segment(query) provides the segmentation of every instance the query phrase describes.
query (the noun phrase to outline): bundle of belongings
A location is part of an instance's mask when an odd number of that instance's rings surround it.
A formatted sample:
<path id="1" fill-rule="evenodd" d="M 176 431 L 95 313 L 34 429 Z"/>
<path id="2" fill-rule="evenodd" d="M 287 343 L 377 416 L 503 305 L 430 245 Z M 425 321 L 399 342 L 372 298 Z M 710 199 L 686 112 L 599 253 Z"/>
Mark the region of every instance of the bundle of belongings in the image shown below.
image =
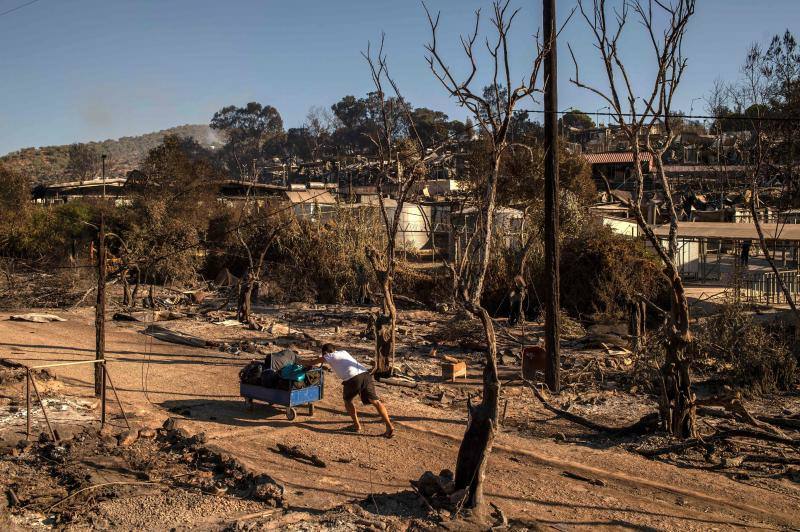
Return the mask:
<path id="1" fill-rule="evenodd" d="M 240 371 L 240 382 L 275 389 L 286 390 L 299 389 L 318 384 L 320 379 L 318 371 L 307 372 L 305 367 L 297 363 L 298 356 L 296 352 L 289 349 L 265 356 L 264 362 L 252 361 Z"/>

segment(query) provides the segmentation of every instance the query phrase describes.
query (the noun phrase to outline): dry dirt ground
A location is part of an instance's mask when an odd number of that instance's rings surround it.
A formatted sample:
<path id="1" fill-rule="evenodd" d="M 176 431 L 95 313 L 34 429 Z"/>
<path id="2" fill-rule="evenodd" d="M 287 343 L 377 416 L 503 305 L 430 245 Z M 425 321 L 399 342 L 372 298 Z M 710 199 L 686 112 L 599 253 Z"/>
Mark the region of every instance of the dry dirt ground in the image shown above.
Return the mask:
<path id="1" fill-rule="evenodd" d="M 109 370 L 132 424 L 137 428 L 158 428 L 172 416 L 187 436 L 204 432 L 204 441 L 254 474 L 265 474 L 284 486 L 285 507 L 291 508 L 278 528 L 301 529 L 332 529 L 404 528 L 413 515 L 405 515 L 413 504 L 424 510 L 408 484 L 427 470 L 452 469 L 466 421 L 465 395 L 479 390 L 479 369 L 474 363 L 467 381 L 454 385 L 439 383 L 436 362 L 416 364 L 422 384 L 418 390 L 379 385 L 378 389 L 398 427 L 393 440 L 379 437 L 383 429 L 373 412 L 364 411 L 365 433 L 346 432 L 349 423 L 340 400 L 341 386 L 333 374 L 326 374 L 325 397 L 311 417 L 301 408 L 293 423 L 281 411 L 263 404 L 248 412 L 238 394 L 238 371 L 248 361 L 261 355 L 211 348 L 196 348 L 158 341 L 142 334 L 145 323 L 108 321 L 106 342 Z M 534 402 L 525 388 L 513 384 L 505 388 L 510 403 L 489 464 L 486 493 L 515 526 L 559 530 L 606 529 L 669 530 L 800 529 L 800 484 L 785 477 L 759 483 L 745 483 L 715 471 L 686 468 L 647 459 L 612 443 L 582 440 L 579 434 L 552 438 L 553 431 L 536 429 L 553 422 L 553 416 Z M 162 492 L 140 493 L 128 503 L 112 498 L 104 502 L 104 520 L 86 521 L 74 528 L 161 529 L 248 529 L 265 507 L 253 499 L 221 497 L 188 489 L 166 496 Z M 0 313 L 0 358 L 28 365 L 86 360 L 94 357 L 94 328 L 92 308 L 57 313 L 68 321 L 44 324 L 8 321 L 9 313 Z M 59 416 L 53 423 L 63 431 L 75 431 L 76 426 L 96 426 L 98 412 L 92 398 L 92 372 L 86 365 L 50 369 L 56 380 L 41 380 L 42 393 Z M 337 342 L 363 360 L 369 353 L 372 343 L 335 316 L 339 310 L 327 310 L 327 322 L 317 310 L 300 325 L 320 340 Z M 24 381 L 3 382 L 0 410 L 0 435 L 8 446 L 24 435 Z M 262 333 L 186 319 L 163 323 L 173 329 L 225 340 L 270 338 Z M 324 460 L 324 469 L 274 452 L 278 443 L 297 447 Z M 14 522 L 25 529 L 56 525 L 49 516 L 15 511 Z M 120 467 L 112 462 L 85 464 L 87 474 L 110 480 Z M 431 349 L 422 339 L 407 337 L 400 355 L 413 355 L 410 345 L 418 342 L 418 361 Z M 117 406 L 110 401 L 110 424 L 119 431 L 125 427 Z M 34 408 L 34 436 L 46 430 L 39 410 Z M 131 447 L 139 453 L 157 452 L 147 445 L 161 445 L 155 440 Z M 648 406 L 631 404 L 630 420 Z M 284 322 L 294 327 L 293 314 L 283 314 Z M 18 462 L 18 467 L 36 467 L 37 462 Z M 3 461 L 4 475 L 15 462 Z M 282 348 L 274 344 L 263 347 L 267 351 Z M 262 519 L 261 528 L 272 526 Z"/>

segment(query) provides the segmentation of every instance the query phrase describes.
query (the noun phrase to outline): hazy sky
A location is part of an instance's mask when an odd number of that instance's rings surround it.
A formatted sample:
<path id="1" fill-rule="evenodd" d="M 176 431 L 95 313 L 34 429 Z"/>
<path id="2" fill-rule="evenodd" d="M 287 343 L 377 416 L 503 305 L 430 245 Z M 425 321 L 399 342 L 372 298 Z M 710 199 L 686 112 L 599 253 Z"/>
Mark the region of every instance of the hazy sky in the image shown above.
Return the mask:
<path id="1" fill-rule="evenodd" d="M 361 50 L 385 32 L 390 65 L 405 97 L 415 105 L 440 109 L 457 119 L 465 116 L 432 77 L 424 60 L 424 46 L 430 35 L 421 2 L 412 0 L 39 0 L 32 4 L 0 17 L 0 154 L 20 148 L 135 135 L 187 123 L 207 123 L 215 110 L 226 105 L 257 101 L 277 106 L 287 127 L 301 125 L 310 106 L 329 106 L 346 94 L 363 95 L 372 88 Z M 716 78 L 736 79 L 747 48 L 753 41 L 767 43 L 771 36 L 788 28 L 800 34 L 800 0 L 698 0 L 697 14 L 690 25 L 685 48 L 690 63 L 675 107 L 684 111 L 704 112 L 703 101 L 691 99 L 704 96 Z M 569 41 L 581 65 L 581 77 L 586 81 L 601 80 L 584 21 L 576 16 L 568 23 L 559 43 L 559 107 L 595 112 L 603 103 L 568 82 L 574 70 L 566 45 Z M 443 12 L 439 37 L 443 52 L 457 71 L 466 67 L 458 46 L 457 34 L 470 31 L 474 8 L 483 7 L 488 17 L 488 0 L 428 0 L 429 8 Z M 532 37 L 541 23 L 541 1 L 516 0 L 512 3 L 522 10 L 512 29 L 514 67 L 520 78 L 531 57 Z M 649 74 L 647 42 L 638 25 L 631 24 L 623 44 L 630 67 L 641 80 Z M 0 0 L 0 13 L 24 4 L 30 0 Z M 562 19 L 575 4 L 574 0 L 557 0 Z"/>

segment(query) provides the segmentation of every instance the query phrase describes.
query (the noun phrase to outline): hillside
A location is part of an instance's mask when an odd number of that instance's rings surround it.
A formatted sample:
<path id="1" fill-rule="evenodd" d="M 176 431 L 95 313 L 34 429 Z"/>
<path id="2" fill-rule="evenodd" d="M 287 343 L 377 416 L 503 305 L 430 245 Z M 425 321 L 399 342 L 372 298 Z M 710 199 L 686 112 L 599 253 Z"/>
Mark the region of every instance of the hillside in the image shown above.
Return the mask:
<path id="1" fill-rule="evenodd" d="M 171 134 L 193 138 L 203 145 L 208 146 L 219 142 L 214 132 L 206 125 L 183 125 L 160 131 L 141 135 L 86 143 L 96 148 L 98 152 L 107 154 L 107 176 L 121 176 L 135 168 L 149 150 L 160 144 L 165 136 Z M 65 175 L 65 169 L 67 165 L 69 145 L 61 145 L 36 148 L 25 148 L 0 157 L 0 163 L 30 177 L 34 183 L 49 183 L 68 180 L 69 176 Z"/>

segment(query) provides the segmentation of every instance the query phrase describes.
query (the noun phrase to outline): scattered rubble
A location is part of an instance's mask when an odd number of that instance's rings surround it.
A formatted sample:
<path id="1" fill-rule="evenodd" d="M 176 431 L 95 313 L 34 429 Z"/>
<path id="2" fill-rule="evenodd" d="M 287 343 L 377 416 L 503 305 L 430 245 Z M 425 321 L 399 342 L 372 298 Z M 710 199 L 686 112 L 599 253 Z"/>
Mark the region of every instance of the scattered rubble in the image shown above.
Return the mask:
<path id="1" fill-rule="evenodd" d="M 51 314 L 27 313 L 28 314 L 15 315 L 11 315 L 9 319 L 13 321 L 21 321 L 39 323 L 57 322 L 61 322 L 66 321 L 65 319 L 55 315 Z"/>

